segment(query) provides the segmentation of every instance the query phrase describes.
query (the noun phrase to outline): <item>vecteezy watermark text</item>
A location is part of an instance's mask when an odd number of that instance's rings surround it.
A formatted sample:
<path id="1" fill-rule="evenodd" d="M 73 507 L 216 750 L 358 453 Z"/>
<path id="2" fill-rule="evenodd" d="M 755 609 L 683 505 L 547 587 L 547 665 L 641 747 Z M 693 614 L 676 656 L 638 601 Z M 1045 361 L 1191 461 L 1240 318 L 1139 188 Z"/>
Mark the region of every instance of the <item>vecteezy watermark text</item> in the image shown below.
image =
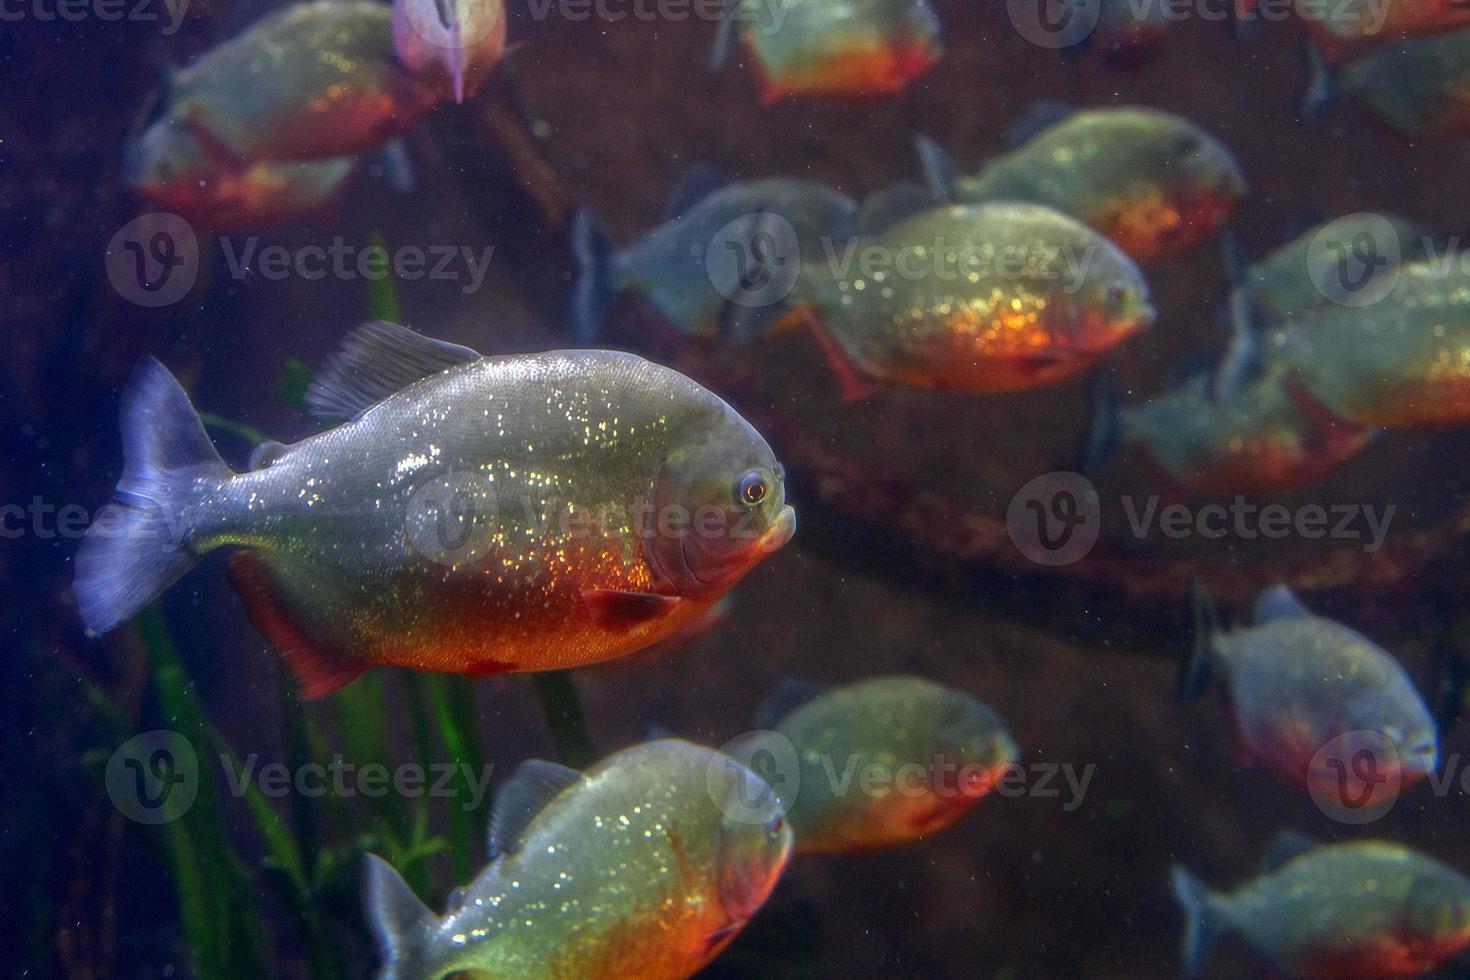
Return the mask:
<path id="1" fill-rule="evenodd" d="M 178 32 L 191 0 L 0 0 L 0 22 L 12 23 L 29 20 L 45 23 L 58 22 L 75 23 L 91 19 L 107 22 L 124 21 L 146 23 L 163 22 L 162 35 L 171 36 Z"/>
<path id="2" fill-rule="evenodd" d="M 1279 503 L 1259 504 L 1237 494 L 1229 503 L 1164 504 L 1158 494 L 1140 498 L 1126 493 L 1117 499 L 1131 537 L 1142 540 L 1157 534 L 1171 541 L 1197 537 L 1209 540 L 1283 540 L 1291 538 L 1361 543 L 1364 553 L 1377 553 L 1383 546 L 1398 508 L 1394 504 L 1378 505 L 1349 503 L 1288 506 Z M 1103 514 L 1102 502 L 1094 485 L 1079 473 L 1055 471 L 1030 480 L 1013 496 L 1007 511 L 1007 532 L 1016 548 L 1030 560 L 1047 566 L 1064 565 L 1083 559 L 1099 539 Z"/>
<path id="3" fill-rule="evenodd" d="M 336 235 L 329 245 L 310 244 L 291 248 L 278 244 L 261 245 L 259 236 L 249 236 L 238 247 L 230 237 L 221 237 L 220 246 L 231 277 L 239 281 L 255 274 L 268 281 L 280 281 L 291 278 L 313 281 L 330 278 L 341 281 L 398 279 L 404 281 L 426 280 L 456 282 L 464 294 L 475 293 L 482 287 L 495 247 L 487 245 L 477 248 L 465 245 L 400 246 L 391 250 L 381 245 L 357 246 Z"/>
<path id="4" fill-rule="evenodd" d="M 241 798 L 253 790 L 272 800 L 294 795 L 309 798 L 332 796 L 343 799 L 396 797 L 452 800 L 467 812 L 478 809 L 485 800 L 494 765 L 472 766 L 466 763 L 406 763 L 392 767 L 379 763 L 355 764 L 336 754 L 328 763 L 311 762 L 292 767 L 279 762 L 263 762 L 254 752 L 237 763 L 228 753 L 218 755 L 224 788 L 232 797 Z M 197 796 L 201 779 L 205 777 L 201 761 L 191 742 L 175 731 L 161 729 L 140 734 L 121 745 L 110 757 L 105 773 L 105 788 L 116 809 L 135 822 L 157 825 L 170 822 L 186 815 Z"/>
<path id="5" fill-rule="evenodd" d="M 376 281 L 389 279 L 454 283 L 465 296 L 477 292 L 484 284 L 495 249 L 493 245 L 473 246 L 460 244 L 406 245 L 391 248 L 375 243 L 357 245 L 338 235 L 326 244 L 313 243 L 290 247 L 251 236 L 239 241 L 224 235 L 217 240 L 229 277 L 240 282 L 255 276 L 272 283 L 294 278 L 303 280 Z M 112 237 L 105 255 L 106 273 L 115 290 L 125 299 L 144 307 L 168 306 L 186 297 L 198 279 L 203 251 L 193 227 L 180 216 L 155 211 L 128 222 Z"/>

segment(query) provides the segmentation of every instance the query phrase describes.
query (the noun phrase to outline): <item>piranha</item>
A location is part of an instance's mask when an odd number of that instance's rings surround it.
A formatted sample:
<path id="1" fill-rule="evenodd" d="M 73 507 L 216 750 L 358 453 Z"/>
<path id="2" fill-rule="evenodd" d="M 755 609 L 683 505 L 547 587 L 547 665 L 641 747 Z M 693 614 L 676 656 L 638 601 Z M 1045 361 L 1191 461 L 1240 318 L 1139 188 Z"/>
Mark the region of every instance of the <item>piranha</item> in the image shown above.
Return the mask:
<path id="1" fill-rule="evenodd" d="M 293 668 L 306 698 L 328 694 L 375 665 L 475 674 L 556 669 L 610 659 L 655 643 L 695 621 L 754 565 L 783 546 L 794 532 L 795 515 L 784 499 L 783 471 L 760 434 L 719 398 L 678 373 L 629 354 L 592 350 L 487 357 L 389 323 L 371 323 L 354 332 L 308 390 L 307 403 L 317 416 L 348 421 L 289 446 L 269 442 L 256 449 L 249 472 L 232 473 L 212 446 L 183 390 L 158 361 L 144 360 L 122 396 L 124 468 L 115 499 L 89 530 L 76 560 L 75 594 L 84 623 L 95 634 L 112 629 L 168 587 L 210 549 L 231 544 L 230 577 L 256 624 Z"/>
<path id="2" fill-rule="evenodd" d="M 1299 315 L 1271 337 L 1276 350 L 1270 355 L 1287 361 L 1305 391 L 1337 416 L 1355 424 L 1390 429 L 1411 429 L 1465 424 L 1470 418 L 1470 280 L 1453 257 L 1404 263 L 1391 271 L 1391 287 L 1372 304 L 1350 306 L 1328 303 Z"/>
<path id="3" fill-rule="evenodd" d="M 307 0 L 268 15 L 241 34 L 211 50 L 170 78 L 159 98 L 159 119 L 191 129 L 197 141 L 219 161 L 240 167 L 264 160 L 298 160 L 354 155 L 379 146 L 402 134 L 450 92 L 433 73 L 419 78 L 394 53 L 391 7 L 368 0 Z"/>
<path id="4" fill-rule="evenodd" d="M 1311 119 L 1323 117 L 1342 93 L 1352 97 L 1395 130 L 1408 137 L 1470 135 L 1470 27 L 1443 34 L 1413 38 L 1375 48 L 1341 65 L 1329 65 L 1327 56 L 1314 46 L 1308 48 L 1311 76 L 1302 111 Z"/>
<path id="5" fill-rule="evenodd" d="M 760 772 L 759 759 L 795 755 L 794 779 L 767 775 L 794 831 L 798 852 L 850 852 L 907 843 L 938 831 L 955 822 L 995 785 L 997 778 L 1017 760 L 1018 748 L 999 716 L 971 696 L 916 676 L 876 677 L 831 691 L 798 682 L 785 682 L 774 691 L 757 713 L 758 730 L 726 749 Z M 886 777 L 880 791 L 864 792 L 858 781 L 875 768 Z"/>
<path id="6" fill-rule="evenodd" d="M 792 834 L 769 787 L 744 765 L 716 751 L 675 739 L 663 739 L 625 748 L 583 773 L 540 760 L 524 763 L 497 793 L 489 829 L 490 864 L 469 884 L 455 893 L 443 918 L 433 914 L 386 861 L 369 854 L 365 871 L 365 911 L 383 953 L 380 980 L 438 980 L 449 976 L 515 980 L 683 980 L 711 961 L 741 930 L 777 885 L 792 849 Z"/>
<path id="7" fill-rule="evenodd" d="M 1279 362 L 1266 364 L 1263 375 L 1232 391 L 1217 396 L 1210 371 L 1196 374 L 1179 386 L 1137 408 L 1120 408 L 1116 414 L 1117 440 L 1123 445 L 1138 445 L 1177 485 L 1194 491 L 1243 493 L 1277 491 L 1308 485 L 1326 477 L 1370 443 L 1374 431 L 1346 422 L 1309 404 L 1306 411 L 1286 383 L 1287 367 Z"/>
<path id="8" fill-rule="evenodd" d="M 1339 793 L 1340 772 L 1333 764 L 1369 752 L 1382 778 L 1365 787 L 1363 805 L 1405 788 L 1436 770 L 1437 732 L 1432 716 L 1401 665 L 1381 647 L 1347 626 L 1313 614 L 1283 585 L 1266 590 L 1257 600 L 1252 625 L 1225 631 L 1205 589 L 1196 582 L 1191 592 L 1196 634 L 1192 655 L 1182 664 L 1179 685 L 1182 698 L 1189 701 L 1203 694 L 1215 673 L 1223 674 L 1241 764 L 1263 764 L 1284 779 L 1330 798 Z"/>
<path id="9" fill-rule="evenodd" d="M 1083 371 L 1123 340 L 1149 325 L 1154 318 L 1146 283 L 1134 263 L 1112 243 L 1083 224 L 1044 206 L 1010 202 L 939 207 L 908 217 L 822 263 L 804 265 L 787 310 L 772 330 L 804 321 L 821 345 L 847 397 L 863 397 L 878 383 L 989 393 L 1014 391 L 1053 383 Z"/>
<path id="10" fill-rule="evenodd" d="M 1336 272 L 1344 261 L 1354 261 L 1357 254 L 1372 262 L 1379 256 L 1385 261 L 1379 267 L 1384 273 L 1403 263 L 1430 258 L 1435 250 L 1434 237 L 1425 227 L 1393 214 L 1358 212 L 1315 225 L 1239 273 L 1237 285 L 1267 322 L 1282 323 L 1333 301 L 1352 298 L 1341 289 L 1343 277 Z"/>
<path id="11" fill-rule="evenodd" d="M 264 161 L 247 164 L 218 160 L 207 152 L 192 130 L 174 120 L 162 119 L 149 126 L 128 149 L 123 180 L 135 194 L 197 225 L 220 233 L 259 228 L 318 213 L 330 207 L 338 199 L 357 168 L 358 158 L 352 156 L 314 160 Z"/>
<path id="12" fill-rule="evenodd" d="M 1290 383 L 1291 368 L 1282 361 L 1264 359 L 1256 330 L 1244 312 L 1237 314 L 1235 339 L 1217 365 L 1189 374 L 1182 383 L 1138 407 L 1119 407 L 1112 387 L 1100 383 L 1095 390 L 1096 416 L 1083 472 L 1097 471 L 1118 446 L 1138 446 L 1173 482 L 1186 489 L 1203 492 L 1270 492 L 1302 486 L 1321 480 L 1368 445 L 1376 431 L 1343 420 Z"/>
<path id="13" fill-rule="evenodd" d="M 869 97 L 895 94 L 939 61 L 942 51 L 940 22 L 927 0 L 733 0 L 720 23 L 710 68 L 717 72 L 728 61 L 735 35 L 739 37 L 757 72 L 761 104 L 768 105 L 786 97 Z"/>
<path id="14" fill-rule="evenodd" d="M 778 177 L 731 183 L 711 168 L 691 168 L 676 185 L 665 208 L 665 223 L 625 247 L 617 247 L 590 213 L 581 210 L 573 217 L 572 240 L 580 271 L 572 302 L 577 339 L 585 343 L 597 335 L 616 295 L 627 288 L 640 292 L 663 318 L 684 334 L 743 342 L 758 336 L 778 313 L 783 293 L 805 261 L 816 261 L 824 241 L 849 242 L 856 226 L 859 206 L 851 198 L 822 183 L 805 179 Z"/>
<path id="15" fill-rule="evenodd" d="M 1187 119 L 1147 108 L 1127 107 L 1075 110 L 1043 103 L 1011 129 L 1010 141 L 1016 148 L 994 159 L 973 176 L 960 176 L 954 163 L 935 142 L 922 137 L 917 144 L 926 179 L 935 193 L 945 199 L 962 202 L 1017 200 L 1047 205 L 1086 223 L 1110 239 L 1136 261 L 1146 263 L 1184 252 L 1214 233 L 1226 221 L 1246 192 L 1246 182 L 1232 154 L 1219 142 Z"/>
<path id="16" fill-rule="evenodd" d="M 1224 933 L 1237 933 L 1286 976 L 1308 978 L 1391 978 L 1415 976 L 1439 966 L 1470 944 L 1470 879 L 1435 859 L 1397 843 L 1374 839 L 1318 844 L 1292 832 L 1277 836 L 1257 878 L 1228 893 L 1213 892 L 1192 874 L 1176 864 L 1172 871 L 1172 888 L 1186 918 L 1182 955 L 1185 976 L 1195 975 L 1215 940 Z"/>
<path id="17" fill-rule="evenodd" d="M 451 92 L 456 103 L 463 103 L 488 76 L 505 52 L 507 25 L 503 0 L 396 0 L 392 8 L 392 31 L 394 50 L 400 62 L 414 75 Z"/>

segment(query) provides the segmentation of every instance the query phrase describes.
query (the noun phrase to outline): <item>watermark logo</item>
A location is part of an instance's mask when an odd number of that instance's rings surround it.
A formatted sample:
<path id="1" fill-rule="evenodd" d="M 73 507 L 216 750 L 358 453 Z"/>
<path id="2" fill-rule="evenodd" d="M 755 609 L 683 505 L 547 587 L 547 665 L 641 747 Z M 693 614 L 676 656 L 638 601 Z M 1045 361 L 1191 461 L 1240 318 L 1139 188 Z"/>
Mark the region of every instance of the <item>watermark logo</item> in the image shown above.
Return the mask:
<path id="1" fill-rule="evenodd" d="M 1386 815 L 1396 804 L 1402 785 L 1400 758 L 1394 743 L 1381 732 L 1363 730 L 1344 733 L 1330 740 L 1313 756 L 1308 768 L 1308 787 L 1311 798 L 1324 815 L 1347 825 L 1364 825 L 1375 821 Z"/>
<path id="2" fill-rule="evenodd" d="M 794 226 L 779 214 L 764 211 L 743 215 L 725 224 L 712 238 L 703 254 L 705 269 L 713 286 L 726 300 L 740 307 L 761 308 L 774 305 L 784 300 L 794 288 L 801 269 L 800 244 Z"/>
<path id="3" fill-rule="evenodd" d="M 105 254 L 106 273 L 115 290 L 125 299 L 140 306 L 153 308 L 171 305 L 184 297 L 196 283 L 199 269 L 199 246 L 193 228 L 182 218 L 171 213 L 157 212 L 140 216 L 120 228 L 110 241 Z"/>
<path id="4" fill-rule="evenodd" d="M 1101 524 L 1100 502 L 1096 489 L 1086 477 L 1074 472 L 1052 472 L 1031 480 L 1016 493 L 1009 504 L 1006 521 L 1008 535 L 1017 549 L 1030 560 L 1045 566 L 1059 566 L 1073 563 L 1085 557 L 1097 543 Z"/>
<path id="5" fill-rule="evenodd" d="M 1101 0 L 1006 0 L 1007 14 L 1012 24 L 1021 36 L 1038 47 L 1055 50 L 1070 48 L 1082 44 L 1096 29 L 1101 14 Z"/>
<path id="6" fill-rule="evenodd" d="M 1330 302 L 1347 307 L 1362 307 L 1375 304 L 1390 294 L 1398 279 L 1403 247 L 1394 225 L 1381 215 L 1366 212 L 1345 216 L 1330 222 L 1313 235 L 1308 247 L 1307 263 L 1310 280 L 1321 296 Z"/>
<path id="7" fill-rule="evenodd" d="M 801 762 L 793 743 L 778 732 L 764 730 L 748 733 L 721 745 L 707 765 L 706 786 L 710 796 L 728 820 L 745 824 L 764 824 L 774 815 L 784 814 L 799 792 L 801 780 Z M 746 770 L 759 778 L 749 780 Z M 729 790 L 734 776 L 734 791 Z"/>
<path id="8" fill-rule="evenodd" d="M 499 0 L 409 0 L 395 5 L 395 16 L 400 9 L 413 34 L 429 46 L 444 51 L 467 50 L 479 47 L 496 29 L 504 14 L 503 3 Z"/>
<path id="9" fill-rule="evenodd" d="M 196 753 L 186 738 L 171 730 L 155 730 L 138 735 L 119 746 L 110 758 L 105 771 L 105 786 L 113 805 L 126 817 L 138 823 L 156 825 L 167 823 L 182 817 L 194 803 L 199 787 L 200 768 Z"/>
<path id="10" fill-rule="evenodd" d="M 497 497 L 495 485 L 488 474 L 451 473 L 426 481 L 410 498 L 405 512 L 405 529 L 410 546 L 417 552 L 435 563 L 455 567 L 470 565 L 484 558 L 490 551 L 500 530 L 497 514 Z M 426 466 L 429 461 L 426 456 L 421 462 Z"/>

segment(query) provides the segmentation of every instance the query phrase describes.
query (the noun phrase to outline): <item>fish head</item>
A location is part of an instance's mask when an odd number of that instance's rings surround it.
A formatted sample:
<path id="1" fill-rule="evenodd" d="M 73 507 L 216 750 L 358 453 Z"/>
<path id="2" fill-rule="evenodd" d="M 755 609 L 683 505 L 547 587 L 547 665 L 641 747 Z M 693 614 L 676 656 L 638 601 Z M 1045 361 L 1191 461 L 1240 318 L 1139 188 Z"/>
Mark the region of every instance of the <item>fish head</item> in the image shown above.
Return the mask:
<path id="1" fill-rule="evenodd" d="M 793 831 L 785 817 L 785 806 L 767 782 L 740 762 L 730 758 L 720 769 L 723 785 L 709 787 L 718 793 L 722 818 L 718 830 L 717 856 L 719 900 L 731 924 L 742 925 L 765 903 L 783 872 L 794 845 Z"/>
<path id="2" fill-rule="evenodd" d="M 1406 895 L 1407 932 L 1413 943 L 1431 954 L 1425 959 L 1435 960 L 1458 951 L 1470 943 L 1470 880 L 1450 869 L 1434 863 L 1416 875 Z"/>
<path id="3" fill-rule="evenodd" d="M 394 0 L 392 12 L 393 43 L 398 60 L 415 76 L 441 90 L 445 96 L 462 103 L 488 75 L 504 53 L 507 27 L 503 0 Z"/>
<path id="4" fill-rule="evenodd" d="M 654 482 L 652 512 L 644 533 L 645 554 L 656 575 L 678 595 L 689 597 L 712 596 L 723 592 L 758 562 L 783 547 L 795 531 L 795 511 L 785 501 L 785 473 L 769 447 L 748 423 L 726 407 L 719 421 L 665 459 Z"/>
<path id="5" fill-rule="evenodd" d="M 1416 695 L 1411 692 L 1412 702 L 1403 713 L 1405 720 L 1399 724 L 1385 726 L 1382 730 L 1382 736 L 1393 748 L 1396 757 L 1401 785 L 1406 785 L 1431 774 L 1437 769 L 1437 727 Z"/>
<path id="6" fill-rule="evenodd" d="M 1186 119 L 1160 112 L 1123 110 L 1125 121 L 1109 144 L 1119 147 L 1106 168 L 1099 168 L 1100 182 L 1093 184 L 1090 201 L 1079 204 L 1077 213 L 1108 236 L 1136 261 L 1149 262 L 1181 252 L 1202 241 L 1226 221 L 1247 191 L 1244 175 L 1228 148 Z"/>
<path id="7" fill-rule="evenodd" d="M 952 772 L 957 784 L 948 788 L 965 800 L 974 800 L 988 793 L 1001 773 L 1016 761 L 1020 749 L 997 714 L 971 697 L 958 697 L 942 710 L 936 728 L 937 756 L 954 764 L 946 768 L 946 772 Z"/>
<path id="8" fill-rule="evenodd" d="M 1086 259 L 1082 264 L 1080 278 L 1066 284 L 1071 293 L 1070 303 L 1076 315 L 1072 319 L 1076 331 L 1069 346 L 1084 355 L 1097 356 L 1110 350 L 1124 339 L 1151 326 L 1157 315 L 1150 301 L 1148 285 L 1139 269 L 1124 251 L 1100 235 L 1081 253 Z"/>

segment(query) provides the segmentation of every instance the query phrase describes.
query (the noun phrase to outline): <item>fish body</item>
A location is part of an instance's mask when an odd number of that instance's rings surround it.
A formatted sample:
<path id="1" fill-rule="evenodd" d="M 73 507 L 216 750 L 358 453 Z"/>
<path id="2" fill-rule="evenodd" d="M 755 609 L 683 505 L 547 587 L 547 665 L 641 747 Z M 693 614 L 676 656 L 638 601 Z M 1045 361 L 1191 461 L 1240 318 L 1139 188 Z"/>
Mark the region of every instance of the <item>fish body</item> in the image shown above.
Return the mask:
<path id="1" fill-rule="evenodd" d="M 1181 690 L 1188 698 L 1201 694 L 1213 673 L 1223 678 L 1242 762 L 1262 764 L 1287 780 L 1331 798 L 1339 793 L 1340 772 L 1332 764 L 1366 751 L 1372 754 L 1376 777 L 1365 790 L 1363 805 L 1400 790 L 1433 772 L 1437 763 L 1437 733 L 1433 718 L 1401 665 L 1380 646 L 1343 624 L 1310 613 L 1285 587 L 1278 586 L 1261 595 L 1252 625 L 1228 631 L 1220 629 L 1207 597 L 1198 588 L 1195 595 L 1196 648 L 1181 677 Z"/>
<path id="2" fill-rule="evenodd" d="M 1400 43 L 1378 47 L 1342 65 L 1337 72 L 1338 85 L 1398 132 L 1407 136 L 1458 136 L 1470 133 L 1470 27 L 1439 35 L 1408 39 Z"/>
<path id="3" fill-rule="evenodd" d="M 1277 354 L 1289 364 L 1309 394 L 1337 416 L 1359 425 L 1409 429 L 1462 424 L 1470 420 L 1470 280 L 1458 266 L 1447 268 L 1439 261 L 1408 262 L 1395 269 L 1392 287 L 1379 301 L 1363 306 L 1324 304 L 1295 318 L 1272 338 Z"/>
<path id="4" fill-rule="evenodd" d="M 1119 409 L 1120 441 L 1142 447 L 1157 465 L 1181 486 L 1197 491 L 1258 492 L 1287 489 L 1318 482 L 1367 445 L 1373 430 L 1330 417 L 1328 413 L 1306 411 L 1285 384 L 1288 367 L 1280 361 L 1266 364 L 1262 374 L 1227 397 L 1216 397 L 1208 373 L 1199 374 L 1139 407 Z"/>
<path id="5" fill-rule="evenodd" d="M 89 533 L 77 560 L 76 592 L 84 620 L 96 633 L 111 628 L 172 582 L 207 549 L 232 545 L 231 577 L 258 626 L 293 665 L 308 697 L 328 693 L 372 666 L 387 664 L 472 674 L 562 668 L 609 659 L 652 644 L 698 619 L 739 577 L 791 537 L 795 515 L 785 503 L 781 471 L 765 441 L 723 401 L 680 374 L 629 354 L 587 350 L 486 358 L 390 324 L 372 324 L 355 333 L 308 395 L 319 414 L 353 415 L 350 421 L 290 446 L 274 446 L 250 472 L 232 474 L 214 452 L 176 383 L 156 362 L 146 365 L 123 401 L 126 464 L 116 503 Z M 174 549 L 131 547 L 149 534 L 166 535 Z"/>
<path id="6" fill-rule="evenodd" d="M 491 834 L 498 855 L 458 896 L 457 903 L 440 919 L 424 908 L 385 862 L 369 861 L 366 910 L 384 949 L 383 980 L 438 980 L 452 975 L 511 980 L 680 980 L 695 973 L 719 953 L 763 904 L 780 877 L 792 848 L 792 835 L 766 785 L 743 765 L 713 750 L 665 738 L 617 752 L 582 775 L 540 762 L 520 771 L 498 795 Z M 521 827 L 507 827 L 501 816 L 506 795 L 519 804 L 526 785 L 540 782 L 554 795 Z"/>
<path id="7" fill-rule="evenodd" d="M 798 311 L 813 313 L 830 344 L 829 356 L 837 367 L 844 362 L 869 381 L 986 393 L 1013 391 L 1051 383 L 1083 371 L 1124 339 L 1150 324 L 1154 316 L 1143 277 L 1130 259 L 1097 232 L 1049 208 L 1020 202 L 945 206 L 907 218 L 858 246 L 885 258 L 884 267 L 865 271 L 860 260 L 843 269 L 831 263 L 804 271 L 792 299 Z"/>
<path id="8" fill-rule="evenodd" d="M 215 159 L 204 148 L 192 131 L 175 120 L 162 119 L 151 125 L 129 149 L 125 180 L 136 194 L 158 206 L 178 214 L 195 225 L 218 233 L 260 228 L 321 212 L 336 201 L 357 168 L 357 158 L 352 156 L 311 160 L 267 161 L 237 165 Z"/>
<path id="9" fill-rule="evenodd" d="M 1230 151 L 1188 119 L 1138 106 L 1077 111 L 1043 129 L 1011 151 L 989 162 L 976 176 L 954 176 L 946 191 L 953 200 L 964 202 L 1017 200 L 1043 204 L 1080 220 L 1111 240 L 1136 261 L 1146 263 L 1186 251 L 1215 232 L 1227 219 L 1246 192 L 1246 182 Z M 945 179 L 931 171 L 931 184 Z"/>
<path id="10" fill-rule="evenodd" d="M 1174 890 L 1188 917 L 1184 955 L 1186 976 L 1195 972 L 1215 935 L 1234 931 L 1288 976 L 1310 978 L 1386 978 L 1415 976 L 1438 966 L 1470 944 L 1470 879 L 1442 863 L 1402 845 L 1382 840 L 1362 840 L 1319 845 L 1230 893 L 1214 893 L 1178 865 L 1173 872 Z"/>
<path id="11" fill-rule="evenodd" d="M 1326 304 L 1323 286 L 1334 281 L 1336 263 L 1363 246 L 1373 254 L 1394 255 L 1395 265 L 1427 259 L 1434 248 L 1433 236 L 1422 226 L 1395 215 L 1363 212 L 1341 217 L 1315 226 L 1246 269 L 1241 282 L 1252 302 L 1269 322 L 1282 323 Z M 1391 235 L 1392 241 L 1379 242 L 1378 237 Z"/>
<path id="12" fill-rule="evenodd" d="M 776 722 L 772 730 L 753 734 L 735 754 L 742 759 L 756 759 L 789 743 L 800 763 L 794 794 L 784 781 L 771 780 L 772 789 L 781 797 L 800 852 L 852 852 L 910 842 L 951 825 L 989 791 L 1004 769 L 1016 761 L 1017 746 L 997 714 L 971 696 L 914 676 L 877 677 L 816 695 Z M 859 783 L 869 771 L 879 773 L 882 785 L 868 793 Z"/>
<path id="13" fill-rule="evenodd" d="M 740 38 L 758 72 L 761 102 L 766 105 L 785 97 L 865 97 L 895 94 L 938 61 L 942 53 L 940 22 L 927 0 L 780 0 L 772 7 L 763 0 L 745 0 L 735 8 Z M 717 64 L 724 56 L 717 52 Z"/>
<path id="14" fill-rule="evenodd" d="M 623 290 L 636 290 L 676 329 L 691 336 L 749 340 L 773 320 L 781 308 L 779 292 L 773 292 L 769 303 L 757 302 L 741 308 L 729 298 L 741 295 L 738 278 L 754 283 L 758 277 L 785 276 L 788 283 L 805 263 L 819 261 L 824 241 L 839 249 L 854 233 L 859 206 L 850 197 L 822 183 L 804 179 L 777 177 L 730 183 L 677 210 L 670 220 L 622 249 L 600 235 L 589 221 L 582 224 L 578 252 L 583 265 L 576 312 L 582 338 L 594 336 L 613 296 Z M 731 326 L 731 314 L 738 314 L 738 326 Z"/>
<path id="15" fill-rule="evenodd" d="M 263 160 L 294 160 L 353 155 L 385 144 L 415 124 L 446 92 L 428 81 L 415 77 L 394 55 L 390 6 L 369 0 L 307 0 L 268 15 L 239 35 L 211 50 L 175 75 L 163 96 L 161 119 L 189 128 L 216 155 L 245 165 Z"/>

